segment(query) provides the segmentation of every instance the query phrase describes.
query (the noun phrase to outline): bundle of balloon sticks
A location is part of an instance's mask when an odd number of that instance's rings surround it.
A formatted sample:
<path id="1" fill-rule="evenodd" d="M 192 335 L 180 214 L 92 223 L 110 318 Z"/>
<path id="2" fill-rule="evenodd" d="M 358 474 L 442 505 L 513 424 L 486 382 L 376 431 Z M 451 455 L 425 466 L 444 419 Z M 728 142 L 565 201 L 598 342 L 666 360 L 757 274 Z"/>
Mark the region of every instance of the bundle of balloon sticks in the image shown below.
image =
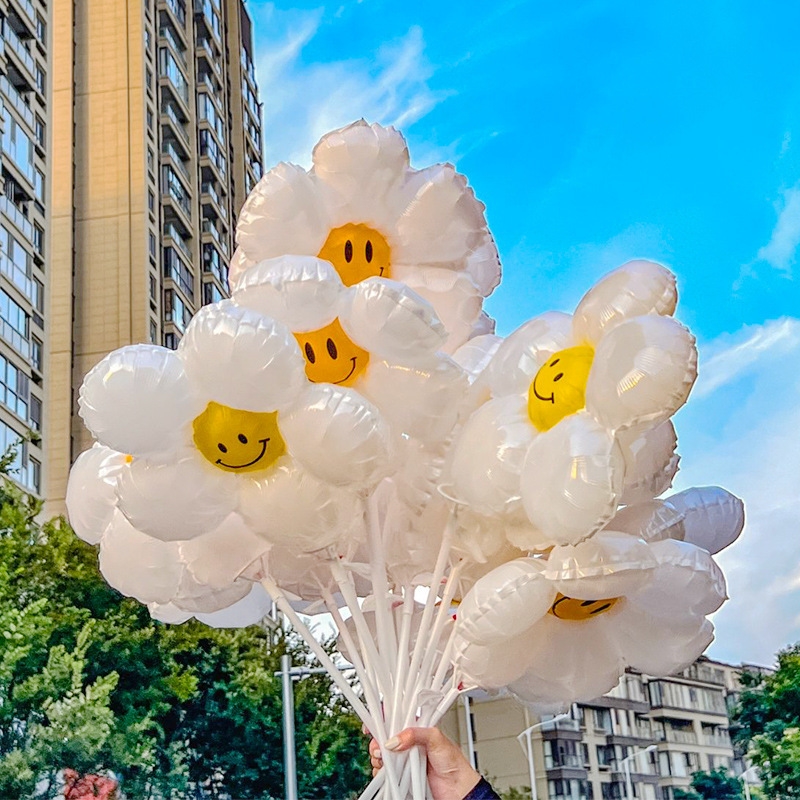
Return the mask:
<path id="1" fill-rule="evenodd" d="M 114 350 L 86 375 L 80 394 L 80 414 L 97 443 L 76 459 L 66 498 L 71 522 L 78 536 L 99 547 L 99 566 L 110 585 L 148 605 L 153 618 L 176 625 L 194 616 L 211 626 L 245 626 L 259 621 L 273 602 L 309 645 L 379 744 L 411 724 L 435 725 L 460 693 L 476 688 L 507 692 L 543 710 L 593 698 L 613 689 L 627 666 L 662 676 L 693 662 L 714 638 L 709 616 L 726 600 L 725 580 L 712 556 L 738 538 L 744 523 L 742 502 L 721 488 L 703 487 L 668 495 L 679 461 L 673 415 L 686 401 L 696 377 L 696 339 L 673 317 L 677 302 L 676 278 L 664 266 L 648 261 L 629 261 L 591 286 L 573 313 L 549 312 L 532 318 L 503 340 L 482 305 L 500 281 L 499 259 L 480 201 L 451 164 L 411 169 L 406 141 L 395 129 L 359 122 L 325 135 L 314 149 L 312 170 L 282 163 L 263 176 L 241 211 L 230 272 L 231 298 L 205 306 L 192 319 L 176 351 L 145 343 Z M 392 756 L 361 797 L 426 798 L 424 758 L 414 751 Z M 326 612 L 338 630 L 339 659 L 329 657 L 304 620 Z M 338 668 L 345 659 L 354 669 L 349 681 Z"/>

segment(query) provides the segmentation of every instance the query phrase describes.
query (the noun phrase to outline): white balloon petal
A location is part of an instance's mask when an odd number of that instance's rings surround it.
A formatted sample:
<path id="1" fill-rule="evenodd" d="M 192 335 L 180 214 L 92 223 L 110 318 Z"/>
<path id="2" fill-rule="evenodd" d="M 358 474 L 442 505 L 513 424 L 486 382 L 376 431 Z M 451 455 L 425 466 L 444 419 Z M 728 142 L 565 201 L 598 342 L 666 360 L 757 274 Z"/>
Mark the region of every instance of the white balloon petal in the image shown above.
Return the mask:
<path id="1" fill-rule="evenodd" d="M 329 262 L 310 256 L 298 256 L 288 255 L 260 262 L 240 275 L 232 291 L 232 296 L 236 303 L 284 323 L 295 333 L 319 329 L 331 323 L 340 313 L 340 301 L 344 288 L 338 273 Z"/>
<path id="2" fill-rule="evenodd" d="M 181 561 L 177 543 L 158 541 L 134 528 L 122 514 L 117 511 L 102 538 L 100 544 L 99 567 L 108 583 L 124 595 L 131 596 L 144 603 L 168 603 L 173 599 L 186 569 L 185 564 Z"/>
<path id="3" fill-rule="evenodd" d="M 567 544 L 579 542 L 601 528 L 614 514 L 622 490 L 624 478 L 624 459 L 613 437 L 583 411 L 565 419 L 555 427 L 534 439 L 525 457 L 520 480 L 522 500 L 529 519 L 554 544 Z"/>
<path id="4" fill-rule="evenodd" d="M 479 513 L 491 514 L 512 512 L 519 507 L 520 493 L 520 475 L 526 454 L 534 438 L 534 431 L 529 419 L 525 400 L 516 396 L 489 401 L 475 412 L 466 423 L 454 447 L 451 468 L 454 495 Z"/>
<path id="5" fill-rule="evenodd" d="M 357 530 L 362 514 L 360 503 L 356 495 L 330 486 L 296 466 L 285 462 L 276 466 L 267 477 L 257 481 L 248 481 L 242 488 L 240 500 L 240 512 L 247 526 L 270 542 L 291 547 L 296 552 L 312 552 L 332 545 Z"/>
<path id="6" fill-rule="evenodd" d="M 189 378 L 200 396 L 232 408 L 251 411 L 270 411 L 284 407 L 296 400 L 306 382 L 302 354 L 290 330 L 283 324 L 228 300 L 205 306 L 193 318 L 179 347 L 179 352 Z"/>
<path id="7" fill-rule="evenodd" d="M 353 286 L 345 296 L 341 323 L 344 330 L 355 342 L 368 347 L 370 352 L 381 358 L 406 361 L 430 354 L 442 347 L 447 337 L 447 332 L 429 303 L 406 286 L 397 282 L 379 278 L 370 278 Z"/>
<path id="8" fill-rule="evenodd" d="M 595 342 L 623 321 L 646 314 L 673 315 L 677 302 L 676 280 L 674 274 L 660 264 L 644 260 L 630 261 L 608 274 L 590 289 L 580 302 L 575 312 L 574 321 L 576 340 Z"/>
<path id="9" fill-rule="evenodd" d="M 77 535 L 89 544 L 98 544 L 103 533 L 110 522 L 116 507 L 116 485 L 119 473 L 123 470 L 127 462 L 126 456 L 96 443 L 92 448 L 82 453 L 75 462 L 70 472 L 66 493 L 66 505 L 70 524 Z"/>
<path id="10" fill-rule="evenodd" d="M 745 521 L 744 504 L 739 498 L 719 487 L 692 488 L 666 498 L 666 504 L 682 516 L 682 540 L 702 548 L 713 555 L 732 544 L 742 532 Z"/>
<path id="11" fill-rule="evenodd" d="M 677 435 L 670 419 L 658 425 L 644 430 L 632 429 L 618 432 L 617 438 L 625 463 L 625 483 L 620 502 L 626 504 L 632 504 L 646 501 L 660 495 L 670 487 L 678 468 L 680 457 L 676 452 L 677 444 Z"/>
<path id="12" fill-rule="evenodd" d="M 197 619 L 212 628 L 242 628 L 257 624 L 269 614 L 272 606 L 272 600 L 266 592 L 260 585 L 256 584 L 250 590 L 242 599 L 225 608 L 213 613 L 200 613 L 196 614 Z"/>
<path id="13" fill-rule="evenodd" d="M 167 464 L 138 458 L 121 474 L 117 488 L 119 508 L 135 527 L 156 538 L 166 541 L 175 541 L 189 539 L 216 528 L 234 508 L 236 479 L 202 463 L 194 453 L 186 451 Z"/>
<path id="14" fill-rule="evenodd" d="M 316 384 L 308 388 L 292 411 L 279 417 L 279 424 L 291 455 L 316 476 L 337 485 L 366 485 L 376 482 L 385 475 L 392 461 L 392 446 L 388 427 L 375 407 L 364 400 L 353 390 L 328 384 Z"/>
<path id="15" fill-rule="evenodd" d="M 177 447 L 186 436 L 187 426 L 202 407 L 184 373 L 181 361 L 173 351 L 152 345 L 133 345 L 113 351 L 89 372 L 84 379 L 79 398 L 79 413 L 88 428 L 101 443 L 120 452 L 137 455 L 165 452 Z"/>
<path id="16" fill-rule="evenodd" d="M 685 403 L 697 375 L 697 355 L 694 338 L 688 330 L 670 317 L 647 315 L 623 322 L 603 337 L 597 346 L 586 390 L 586 407 L 603 425 L 614 431 L 640 423 L 656 423 L 669 417 Z"/>

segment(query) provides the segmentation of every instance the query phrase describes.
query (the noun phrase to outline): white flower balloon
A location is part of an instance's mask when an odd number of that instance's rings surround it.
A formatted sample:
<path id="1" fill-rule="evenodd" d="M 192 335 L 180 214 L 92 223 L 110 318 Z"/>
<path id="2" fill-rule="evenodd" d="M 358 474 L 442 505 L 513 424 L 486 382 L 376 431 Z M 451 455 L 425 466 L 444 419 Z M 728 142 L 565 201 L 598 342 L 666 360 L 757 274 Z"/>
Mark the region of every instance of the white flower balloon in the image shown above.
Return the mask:
<path id="1" fill-rule="evenodd" d="M 392 128 L 366 124 L 363 120 L 325 135 L 313 150 L 313 169 L 308 172 L 294 165 L 282 163 L 264 175 L 244 205 L 237 224 L 238 250 L 231 264 L 231 281 L 236 283 L 242 271 L 262 261 L 289 254 L 317 256 L 331 263 L 348 287 L 374 276 L 402 281 L 431 302 L 449 335 L 446 349 L 451 352 L 474 333 L 485 333 L 486 320 L 482 313 L 482 300 L 498 285 L 500 274 L 497 252 L 484 217 L 484 207 L 454 168 L 444 163 L 419 170 L 411 169 L 406 144 L 401 134 Z"/>

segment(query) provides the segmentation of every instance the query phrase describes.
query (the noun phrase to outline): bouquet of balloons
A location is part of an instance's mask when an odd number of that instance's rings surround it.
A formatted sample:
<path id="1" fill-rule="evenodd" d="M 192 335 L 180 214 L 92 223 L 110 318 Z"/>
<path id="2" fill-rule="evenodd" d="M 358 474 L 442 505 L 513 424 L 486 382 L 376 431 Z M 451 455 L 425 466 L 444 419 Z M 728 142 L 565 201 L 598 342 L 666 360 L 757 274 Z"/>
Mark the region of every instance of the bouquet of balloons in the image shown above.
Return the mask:
<path id="1" fill-rule="evenodd" d="M 67 508 L 77 535 L 99 547 L 100 568 L 111 586 L 147 604 L 154 619 L 176 624 L 193 616 L 214 626 L 248 626 L 265 615 L 272 600 L 302 635 L 379 744 L 410 724 L 435 725 L 459 694 L 475 687 L 506 691 L 546 709 L 596 697 L 613 688 L 628 665 L 656 676 L 678 670 L 698 657 L 714 637 L 708 617 L 726 600 L 725 581 L 712 556 L 737 538 L 744 524 L 742 502 L 720 488 L 691 489 L 662 499 L 679 467 L 672 416 L 686 401 L 696 376 L 696 340 L 673 316 L 677 300 L 674 275 L 651 261 L 630 261 L 592 286 L 572 314 L 547 312 L 501 340 L 481 306 L 500 280 L 499 258 L 480 203 L 452 165 L 412 169 L 405 141 L 396 130 L 360 122 L 325 135 L 314 150 L 312 170 L 280 163 L 259 182 L 239 215 L 236 252 L 230 264 L 231 298 L 202 307 L 175 351 L 152 345 L 130 345 L 108 355 L 84 378 L 79 411 L 97 443 L 76 460 L 68 485 Z M 361 797 L 425 800 L 425 766 L 419 752 L 385 757 L 385 767 Z M 339 633 L 338 648 L 357 676 L 348 682 L 299 616 L 328 612 Z"/>

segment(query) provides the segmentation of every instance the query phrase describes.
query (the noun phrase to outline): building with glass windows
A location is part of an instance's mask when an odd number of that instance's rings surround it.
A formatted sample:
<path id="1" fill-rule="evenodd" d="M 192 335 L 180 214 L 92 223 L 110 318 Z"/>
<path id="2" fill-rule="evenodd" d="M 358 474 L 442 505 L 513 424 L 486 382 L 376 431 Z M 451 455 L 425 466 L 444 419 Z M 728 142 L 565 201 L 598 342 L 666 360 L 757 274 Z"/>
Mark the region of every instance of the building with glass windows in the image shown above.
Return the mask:
<path id="1" fill-rule="evenodd" d="M 49 41 L 49 0 L 0 0 L 0 171 L 2 178 L 0 189 L 0 452 L 14 444 L 18 445 L 12 476 L 26 489 L 38 494 L 42 491 L 43 453 L 41 437 L 46 390 L 43 370 L 45 334 L 45 287 L 47 280 L 45 249 L 49 210 L 45 190 L 51 150 L 48 140 L 49 75 L 51 62 L 51 49 Z"/>
<path id="2" fill-rule="evenodd" d="M 201 305 L 228 296 L 227 265 L 232 253 L 236 214 L 262 173 L 261 112 L 254 72 L 251 21 L 242 0 L 66 0 L 53 5 L 53 137 L 50 271 L 45 358 L 48 393 L 43 426 L 47 456 L 42 483 L 48 513 L 61 512 L 70 462 L 91 442 L 77 414 L 76 394 L 85 373 L 109 351 L 129 343 L 150 342 L 176 348 L 191 317 Z"/>
<path id="3" fill-rule="evenodd" d="M 475 755 L 478 769 L 491 778 L 497 789 L 531 787 L 530 768 L 524 745 L 517 742 L 518 735 L 532 725 L 531 738 L 536 796 L 542 800 L 627 800 L 627 770 L 630 774 L 633 797 L 639 800 L 674 800 L 676 789 L 689 790 L 692 773 L 724 767 L 737 776 L 746 769 L 741 754 L 734 749 L 729 734 L 729 711 L 734 705 L 740 688 L 738 677 L 743 668 L 702 657 L 689 668 L 668 678 L 653 678 L 634 671 L 627 672 L 613 691 L 588 703 L 575 704 L 564 717 L 550 721 L 552 717 L 538 717 L 515 700 L 478 693 L 450 711 L 442 727 L 448 735 Z M 763 671 L 763 668 L 747 666 L 749 671 Z"/>

